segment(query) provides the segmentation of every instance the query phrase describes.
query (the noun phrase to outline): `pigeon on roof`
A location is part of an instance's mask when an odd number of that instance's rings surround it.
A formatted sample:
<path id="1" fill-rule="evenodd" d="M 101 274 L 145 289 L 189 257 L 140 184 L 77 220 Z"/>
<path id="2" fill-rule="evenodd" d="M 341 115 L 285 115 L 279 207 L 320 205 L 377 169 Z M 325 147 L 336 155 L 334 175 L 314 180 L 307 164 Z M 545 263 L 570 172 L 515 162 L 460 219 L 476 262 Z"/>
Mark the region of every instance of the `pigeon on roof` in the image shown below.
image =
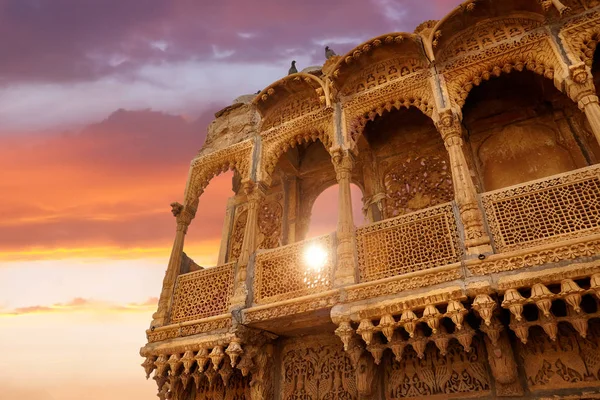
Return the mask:
<path id="1" fill-rule="evenodd" d="M 329 59 L 334 56 L 337 55 L 329 46 L 326 46 L 325 49 L 325 53 L 326 59 Z"/>
<path id="2" fill-rule="evenodd" d="M 295 60 L 291 62 L 291 66 L 288 72 L 288 75 L 294 74 L 299 72 L 298 71 L 295 64 L 296 62 Z"/>

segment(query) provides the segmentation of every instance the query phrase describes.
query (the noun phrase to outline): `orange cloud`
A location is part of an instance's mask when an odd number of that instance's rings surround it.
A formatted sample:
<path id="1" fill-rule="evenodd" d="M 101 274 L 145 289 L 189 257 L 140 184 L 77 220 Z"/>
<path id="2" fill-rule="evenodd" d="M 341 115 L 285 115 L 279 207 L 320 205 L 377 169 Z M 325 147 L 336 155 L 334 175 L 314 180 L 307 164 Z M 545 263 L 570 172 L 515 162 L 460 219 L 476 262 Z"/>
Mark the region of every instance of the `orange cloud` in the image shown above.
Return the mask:
<path id="1" fill-rule="evenodd" d="M 0 317 L 11 317 L 35 314 L 68 313 L 84 312 L 89 313 L 111 313 L 134 312 L 150 312 L 155 310 L 158 303 L 158 298 L 152 297 L 141 303 L 130 303 L 122 305 L 81 298 L 76 298 L 66 303 L 58 303 L 48 306 L 39 305 L 17 308 L 8 311 L 0 312 Z"/>
<path id="2" fill-rule="evenodd" d="M 196 122 L 190 123 L 180 117 L 149 111 L 132 112 L 120 110 L 101 123 L 89 126 L 77 134 L 37 134 L 16 140 L 13 136 L 0 135 L 0 167 L 3 177 L 0 181 L 0 241 L 3 245 L 0 259 L 19 260 L 42 256 L 58 257 L 71 256 L 103 256 L 120 253 L 122 257 L 130 257 L 126 253 L 136 254 L 168 255 L 175 231 L 175 222 L 170 212 L 169 203 L 182 199 L 190 161 L 201 146 L 206 128 L 212 115 L 208 113 Z M 202 206 L 196 221 L 201 220 L 202 229 L 187 242 L 192 246 L 220 238 L 227 197 L 232 195 L 230 174 L 214 178 L 201 201 Z M 85 255 L 78 249 L 92 249 Z"/>

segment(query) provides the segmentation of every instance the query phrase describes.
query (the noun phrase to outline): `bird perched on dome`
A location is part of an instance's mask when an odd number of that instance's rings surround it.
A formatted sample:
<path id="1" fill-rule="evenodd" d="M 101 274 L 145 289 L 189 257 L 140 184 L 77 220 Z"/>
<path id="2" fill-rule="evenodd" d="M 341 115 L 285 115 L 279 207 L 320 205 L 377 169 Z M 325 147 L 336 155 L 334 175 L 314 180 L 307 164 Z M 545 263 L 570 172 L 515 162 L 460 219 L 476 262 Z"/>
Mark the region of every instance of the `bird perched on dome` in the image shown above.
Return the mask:
<path id="1" fill-rule="evenodd" d="M 325 53 L 326 59 L 329 59 L 334 56 L 337 55 L 333 50 L 328 47 L 330 46 L 326 46 L 325 49 Z"/>
<path id="2" fill-rule="evenodd" d="M 299 72 L 298 71 L 295 64 L 296 64 L 296 61 L 294 59 L 291 63 L 291 66 L 288 72 L 288 75 L 294 74 Z"/>

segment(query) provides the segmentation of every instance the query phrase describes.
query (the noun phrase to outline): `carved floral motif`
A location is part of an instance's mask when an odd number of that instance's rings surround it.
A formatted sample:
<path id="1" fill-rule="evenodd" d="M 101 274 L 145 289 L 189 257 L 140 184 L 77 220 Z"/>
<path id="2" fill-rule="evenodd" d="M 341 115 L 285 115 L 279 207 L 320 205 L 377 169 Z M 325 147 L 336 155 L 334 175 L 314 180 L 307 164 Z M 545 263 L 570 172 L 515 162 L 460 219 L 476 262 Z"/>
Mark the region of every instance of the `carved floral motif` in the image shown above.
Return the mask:
<path id="1" fill-rule="evenodd" d="M 538 328 L 531 328 L 536 330 L 531 333 L 527 344 L 519 346 L 519 354 L 522 358 L 528 385 L 533 390 L 542 390 L 546 389 L 596 385 L 600 385 L 600 321 L 590 321 L 590 327 L 586 338 L 582 338 L 571 326 L 562 324 L 558 326 L 557 340 L 552 340 Z"/>
<path id="2" fill-rule="evenodd" d="M 239 214 L 236 212 L 237 215 L 233 227 L 232 232 L 229 238 L 229 253 L 228 260 L 233 261 L 237 260 L 240 256 L 243 244 L 244 233 L 246 226 L 248 214 L 247 210 L 241 208 Z"/>
<path id="3" fill-rule="evenodd" d="M 278 247 L 281 243 L 282 224 L 283 212 L 283 208 L 278 198 L 271 201 L 265 201 L 259 206 L 258 217 L 259 239 L 258 248 L 263 249 L 270 249 Z"/>
<path id="4" fill-rule="evenodd" d="M 473 339 L 471 351 L 467 354 L 461 345 L 456 340 L 449 343 L 447 353 L 442 356 L 434 346 L 428 346 L 424 356 L 420 358 L 412 348 L 407 349 L 400 363 L 393 358 L 389 357 L 385 375 L 385 398 L 389 400 L 407 398 L 415 399 L 438 394 L 445 394 L 449 395 L 462 393 L 485 392 L 490 390 L 490 380 L 485 363 L 484 351 L 479 340 Z"/>
<path id="5" fill-rule="evenodd" d="M 326 400 L 330 399 L 351 400 L 358 399 L 354 370 L 351 360 L 343 351 L 340 345 L 334 341 L 319 337 L 304 340 L 296 345 L 287 346 L 283 351 L 282 372 L 282 380 L 281 399 L 286 400 Z"/>
<path id="6" fill-rule="evenodd" d="M 386 193 L 385 217 L 390 218 L 451 201 L 454 197 L 454 193 L 451 174 L 448 163 L 447 155 L 431 155 L 427 156 L 409 155 L 401 163 L 396 163 L 384 174 L 383 183 Z"/>

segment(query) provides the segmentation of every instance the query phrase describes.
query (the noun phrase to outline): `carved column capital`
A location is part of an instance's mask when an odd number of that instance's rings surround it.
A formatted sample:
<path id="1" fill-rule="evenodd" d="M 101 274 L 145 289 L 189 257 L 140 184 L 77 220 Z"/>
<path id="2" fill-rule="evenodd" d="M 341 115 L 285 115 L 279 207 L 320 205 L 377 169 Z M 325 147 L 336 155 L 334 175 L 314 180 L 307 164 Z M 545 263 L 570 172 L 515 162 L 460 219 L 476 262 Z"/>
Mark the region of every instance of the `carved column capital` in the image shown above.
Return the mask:
<path id="1" fill-rule="evenodd" d="M 571 99 L 578 104 L 580 109 L 584 110 L 585 104 L 582 104 L 582 100 L 590 96 L 596 96 L 594 84 L 591 78 L 591 74 L 588 66 L 586 66 L 584 62 L 569 66 L 569 77 L 565 82 L 566 88 L 566 92 Z"/>
<path id="2" fill-rule="evenodd" d="M 191 222 L 194 218 L 197 210 L 197 205 L 187 205 L 185 206 L 177 202 L 170 203 L 171 208 L 171 212 L 176 219 L 177 225 L 177 231 L 181 231 L 186 232 Z"/>
<path id="3" fill-rule="evenodd" d="M 339 148 L 332 151 L 332 161 L 336 174 L 336 178 L 338 182 L 344 179 L 349 179 L 355 163 L 354 156 L 349 151 L 340 149 Z"/>
<path id="4" fill-rule="evenodd" d="M 462 145 L 462 127 L 460 119 L 456 113 L 451 109 L 443 109 L 438 115 L 438 120 L 436 123 L 436 128 L 441 135 L 446 147 L 457 144 Z"/>

